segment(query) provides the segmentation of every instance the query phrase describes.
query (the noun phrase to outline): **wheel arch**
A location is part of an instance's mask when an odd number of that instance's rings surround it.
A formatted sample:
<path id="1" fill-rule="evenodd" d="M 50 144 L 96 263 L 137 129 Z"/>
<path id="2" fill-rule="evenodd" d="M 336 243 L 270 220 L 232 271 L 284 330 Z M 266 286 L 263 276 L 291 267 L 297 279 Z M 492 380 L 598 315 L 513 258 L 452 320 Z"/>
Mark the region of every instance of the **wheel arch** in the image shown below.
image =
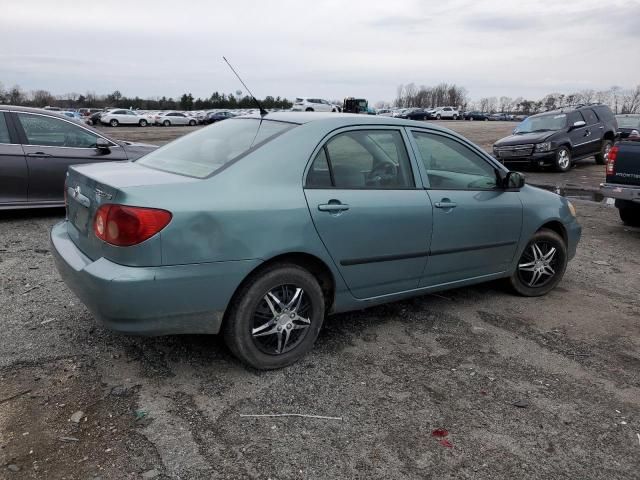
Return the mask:
<path id="1" fill-rule="evenodd" d="M 615 135 L 613 131 L 608 131 L 604 134 L 603 139 L 606 140 L 615 141 Z"/>
<path id="2" fill-rule="evenodd" d="M 561 221 L 557 220 L 552 220 L 545 223 L 538 228 L 536 232 L 543 229 L 547 229 L 553 231 L 559 235 L 560 235 L 566 245 L 568 245 L 568 236 L 567 231 L 564 225 Z"/>
<path id="3" fill-rule="evenodd" d="M 249 281 L 263 272 L 279 264 L 292 264 L 305 269 L 315 277 L 319 284 L 324 295 L 325 301 L 325 312 L 330 312 L 333 306 L 335 295 L 336 283 L 334 275 L 330 268 L 323 260 L 316 256 L 305 252 L 292 252 L 277 255 L 265 261 L 249 272 L 236 288 L 228 303 L 230 305 L 234 302 L 236 297 L 243 288 Z M 227 307 L 223 320 L 224 324 L 229 309 Z"/>

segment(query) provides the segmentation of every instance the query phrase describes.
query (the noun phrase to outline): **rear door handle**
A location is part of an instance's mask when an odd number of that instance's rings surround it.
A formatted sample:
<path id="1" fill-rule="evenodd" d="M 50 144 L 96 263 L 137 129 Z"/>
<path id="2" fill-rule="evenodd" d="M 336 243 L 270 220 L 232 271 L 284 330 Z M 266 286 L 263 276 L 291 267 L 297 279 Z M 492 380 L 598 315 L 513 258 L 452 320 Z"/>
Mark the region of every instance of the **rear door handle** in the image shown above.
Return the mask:
<path id="1" fill-rule="evenodd" d="M 27 156 L 32 157 L 51 157 L 51 155 L 47 153 L 41 152 L 37 152 L 33 153 L 28 153 Z"/>
<path id="2" fill-rule="evenodd" d="M 441 201 L 439 202 L 435 202 L 434 206 L 437 208 L 445 209 L 449 209 L 457 207 L 457 203 L 449 201 Z"/>
<path id="3" fill-rule="evenodd" d="M 318 210 L 328 212 L 340 212 L 345 211 L 349 209 L 349 205 L 340 203 L 330 203 L 326 204 L 322 204 L 318 205 Z"/>

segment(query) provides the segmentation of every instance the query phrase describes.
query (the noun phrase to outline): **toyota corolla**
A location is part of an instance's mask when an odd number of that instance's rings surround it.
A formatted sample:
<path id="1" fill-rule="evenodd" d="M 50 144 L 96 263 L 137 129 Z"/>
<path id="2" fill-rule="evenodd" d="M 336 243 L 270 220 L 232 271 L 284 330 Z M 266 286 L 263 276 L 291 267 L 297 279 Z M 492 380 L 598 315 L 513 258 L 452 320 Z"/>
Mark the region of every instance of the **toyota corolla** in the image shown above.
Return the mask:
<path id="1" fill-rule="evenodd" d="M 569 259 L 574 256 L 581 232 L 572 203 L 557 195 L 525 184 L 523 175 L 510 171 L 475 145 L 451 131 L 433 125 L 384 117 L 332 114 L 277 113 L 259 117 L 233 118 L 193 132 L 135 161 L 73 166 L 67 175 L 67 219 L 53 227 L 51 237 L 56 264 L 65 282 L 104 326 L 120 332 L 153 335 L 192 333 L 223 334 L 232 352 L 247 364 L 264 370 L 292 364 L 312 348 L 326 315 L 357 309 L 427 293 L 503 278 L 515 292 L 527 296 L 545 295 L 561 281 Z"/>

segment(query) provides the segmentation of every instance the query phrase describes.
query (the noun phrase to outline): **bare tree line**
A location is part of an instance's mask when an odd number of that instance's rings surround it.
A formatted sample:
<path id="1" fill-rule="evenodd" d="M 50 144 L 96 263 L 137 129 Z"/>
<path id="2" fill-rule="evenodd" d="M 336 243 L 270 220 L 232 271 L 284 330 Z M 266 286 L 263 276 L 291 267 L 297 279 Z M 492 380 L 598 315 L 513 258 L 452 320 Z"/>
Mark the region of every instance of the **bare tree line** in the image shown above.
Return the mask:
<path id="1" fill-rule="evenodd" d="M 576 104 L 600 103 L 609 105 L 615 114 L 625 114 L 640 113 L 640 84 L 633 89 L 625 89 L 615 86 L 607 90 L 599 90 L 587 89 L 568 94 L 558 93 L 549 93 L 539 100 L 531 100 L 520 97 L 514 98 L 505 96 L 497 97 L 486 97 L 470 104 L 468 108 L 485 112 L 498 113 L 515 113 L 532 114 Z"/>
<path id="2" fill-rule="evenodd" d="M 624 89 L 618 86 L 614 86 L 607 90 L 599 90 L 587 89 L 568 94 L 558 93 L 551 93 L 538 100 L 533 100 L 522 97 L 515 98 L 506 96 L 494 97 L 485 97 L 475 101 L 469 101 L 466 88 L 453 84 L 442 83 L 433 87 L 423 86 L 417 87 L 413 82 L 405 85 L 398 86 L 393 106 L 400 108 L 416 107 L 425 108 L 433 108 L 443 106 L 452 106 L 464 110 L 477 110 L 490 113 L 511 113 L 532 114 L 576 104 L 601 103 L 609 105 L 615 114 L 640 113 L 640 84 L 633 89 Z M 388 107 L 387 103 L 379 101 L 378 107 Z"/>
<path id="3" fill-rule="evenodd" d="M 440 106 L 448 106 L 463 107 L 467 102 L 467 92 L 465 88 L 454 84 L 442 83 L 432 87 L 423 85 L 418 87 L 413 83 L 398 86 L 396 98 L 394 102 L 394 106 L 400 108 L 414 107 L 427 108 L 434 108 Z"/>

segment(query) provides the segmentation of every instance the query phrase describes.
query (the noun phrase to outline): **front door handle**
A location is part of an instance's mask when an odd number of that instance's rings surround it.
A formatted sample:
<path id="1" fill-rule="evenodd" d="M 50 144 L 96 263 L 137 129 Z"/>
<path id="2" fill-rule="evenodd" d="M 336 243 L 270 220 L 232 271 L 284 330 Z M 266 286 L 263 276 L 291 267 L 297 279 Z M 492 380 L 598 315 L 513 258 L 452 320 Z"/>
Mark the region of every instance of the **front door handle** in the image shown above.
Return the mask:
<path id="1" fill-rule="evenodd" d="M 435 202 L 434 206 L 437 208 L 445 209 L 449 209 L 457 207 L 457 203 L 451 201 L 447 199 L 443 199 L 443 200 L 439 202 Z"/>
<path id="2" fill-rule="evenodd" d="M 318 205 L 318 210 L 326 212 L 330 212 L 335 213 L 345 211 L 349 209 L 349 205 L 331 201 L 326 204 L 322 204 Z"/>
<path id="3" fill-rule="evenodd" d="M 51 155 L 47 153 L 41 152 L 37 152 L 33 153 L 28 153 L 27 156 L 32 157 L 51 157 Z"/>

